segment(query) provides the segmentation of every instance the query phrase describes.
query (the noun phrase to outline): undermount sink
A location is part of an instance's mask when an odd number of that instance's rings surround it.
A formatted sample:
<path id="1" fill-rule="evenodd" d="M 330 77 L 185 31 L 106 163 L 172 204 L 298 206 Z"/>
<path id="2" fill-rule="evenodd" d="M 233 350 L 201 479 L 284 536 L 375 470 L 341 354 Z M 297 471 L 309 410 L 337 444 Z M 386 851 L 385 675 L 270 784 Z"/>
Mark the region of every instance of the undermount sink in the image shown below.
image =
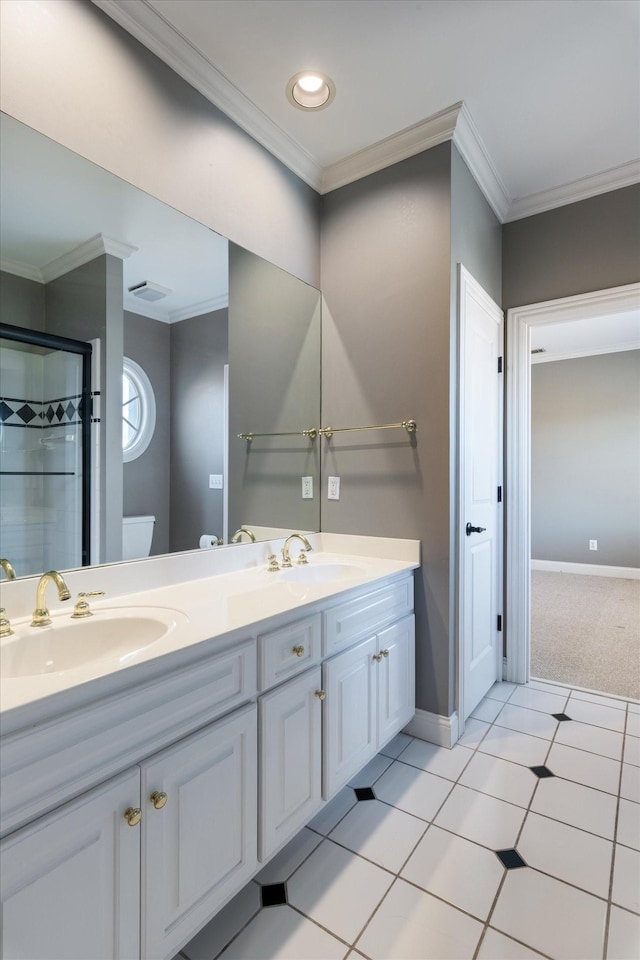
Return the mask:
<path id="1" fill-rule="evenodd" d="M 0 649 L 0 675 L 6 679 L 60 673 L 95 663 L 108 661 L 116 668 L 132 662 L 151 645 L 164 638 L 180 624 L 187 622 L 187 616 L 177 611 L 159 608 L 131 608 L 101 609 L 86 619 L 73 619 L 67 615 L 59 615 L 53 618 L 51 623 L 42 627 L 33 627 L 23 623 Z"/>
<path id="2" fill-rule="evenodd" d="M 335 562 L 319 563 L 315 564 L 311 561 L 306 564 L 296 565 L 289 568 L 281 569 L 278 574 L 279 579 L 291 582 L 310 583 L 326 583 L 361 576 L 364 572 L 362 568 L 354 564 Z"/>

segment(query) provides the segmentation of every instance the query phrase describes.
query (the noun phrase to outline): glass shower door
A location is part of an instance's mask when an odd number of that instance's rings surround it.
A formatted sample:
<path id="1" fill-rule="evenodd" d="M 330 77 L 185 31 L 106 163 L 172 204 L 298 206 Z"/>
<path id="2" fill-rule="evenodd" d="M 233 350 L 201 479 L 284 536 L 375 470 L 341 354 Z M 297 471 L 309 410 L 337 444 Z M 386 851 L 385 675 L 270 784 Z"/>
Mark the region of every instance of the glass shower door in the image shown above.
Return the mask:
<path id="1" fill-rule="evenodd" d="M 2 324 L 0 328 L 0 555 L 9 559 L 18 576 L 38 574 L 49 569 L 68 569 L 89 563 L 90 345 Z"/>

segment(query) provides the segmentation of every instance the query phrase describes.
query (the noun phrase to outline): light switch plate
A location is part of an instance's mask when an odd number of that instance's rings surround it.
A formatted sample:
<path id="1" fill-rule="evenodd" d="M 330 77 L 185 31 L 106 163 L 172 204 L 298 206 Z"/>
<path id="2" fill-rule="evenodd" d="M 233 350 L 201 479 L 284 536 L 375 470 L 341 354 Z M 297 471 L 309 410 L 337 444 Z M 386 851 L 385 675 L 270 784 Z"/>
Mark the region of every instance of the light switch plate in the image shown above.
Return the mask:
<path id="1" fill-rule="evenodd" d="M 223 489 L 223 475 L 209 475 L 209 489 Z"/>

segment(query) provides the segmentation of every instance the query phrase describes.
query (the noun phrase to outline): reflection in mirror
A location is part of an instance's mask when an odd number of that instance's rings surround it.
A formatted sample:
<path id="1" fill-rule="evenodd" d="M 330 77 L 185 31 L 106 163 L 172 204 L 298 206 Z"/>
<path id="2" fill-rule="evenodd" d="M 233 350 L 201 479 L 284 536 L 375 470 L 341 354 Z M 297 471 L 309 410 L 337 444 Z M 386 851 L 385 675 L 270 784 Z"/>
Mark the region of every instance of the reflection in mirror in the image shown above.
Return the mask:
<path id="1" fill-rule="evenodd" d="M 235 403 L 243 404 L 243 389 L 269 383 L 270 401 L 284 410 L 293 385 L 301 408 L 306 402 L 304 391 L 315 391 L 315 426 L 319 420 L 319 293 L 251 254 L 256 271 L 239 270 L 234 287 L 241 308 L 234 314 L 254 327 L 234 334 L 229 325 L 229 244 L 224 238 L 3 114 L 0 135 L 2 153 L 0 306 L 2 323 L 93 343 L 92 505 L 90 557 L 92 564 L 191 549 L 220 540 L 229 543 L 236 528 L 253 524 L 258 540 L 274 527 L 319 529 L 317 481 L 313 509 L 301 511 L 301 475 L 318 477 L 316 456 L 286 457 L 275 471 L 270 460 L 244 462 L 246 444 L 235 438 Z M 143 417 L 144 391 L 123 393 L 123 359 L 129 358 L 148 380 L 155 407 L 155 427 L 136 457 L 123 454 L 123 424 L 130 412 Z M 32 556 L 15 565 L 18 576 L 40 573 L 45 566 L 68 567 L 64 554 L 57 555 L 47 516 L 22 511 L 19 534 L 36 545 Z M 308 293 L 317 305 L 317 352 L 313 361 L 305 345 L 308 332 Z M 242 284 L 262 281 L 260 266 L 271 278 L 248 305 Z M 299 378 L 295 358 L 281 348 L 285 342 L 301 349 L 309 368 Z M 3 541 L 17 515 L 2 501 L 0 531 Z M 241 367 L 235 380 L 229 345 L 238 344 Z M 286 362 L 290 376 L 269 369 L 272 363 Z M 42 543 L 52 540 L 48 563 L 42 564 Z M 0 443 L 4 451 L 8 432 L 0 414 Z M 273 297 L 275 313 L 264 298 Z"/>

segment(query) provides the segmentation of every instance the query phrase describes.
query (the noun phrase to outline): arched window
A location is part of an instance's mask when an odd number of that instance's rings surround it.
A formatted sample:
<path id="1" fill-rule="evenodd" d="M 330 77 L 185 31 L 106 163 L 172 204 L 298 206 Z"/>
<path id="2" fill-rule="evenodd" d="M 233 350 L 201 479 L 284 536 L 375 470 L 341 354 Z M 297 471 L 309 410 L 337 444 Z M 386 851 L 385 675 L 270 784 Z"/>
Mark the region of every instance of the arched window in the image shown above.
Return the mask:
<path id="1" fill-rule="evenodd" d="M 149 378 L 139 364 L 127 357 L 123 357 L 122 391 L 122 441 L 124 462 L 130 461 L 141 455 L 149 445 L 155 428 L 156 416 L 155 398 Z"/>

